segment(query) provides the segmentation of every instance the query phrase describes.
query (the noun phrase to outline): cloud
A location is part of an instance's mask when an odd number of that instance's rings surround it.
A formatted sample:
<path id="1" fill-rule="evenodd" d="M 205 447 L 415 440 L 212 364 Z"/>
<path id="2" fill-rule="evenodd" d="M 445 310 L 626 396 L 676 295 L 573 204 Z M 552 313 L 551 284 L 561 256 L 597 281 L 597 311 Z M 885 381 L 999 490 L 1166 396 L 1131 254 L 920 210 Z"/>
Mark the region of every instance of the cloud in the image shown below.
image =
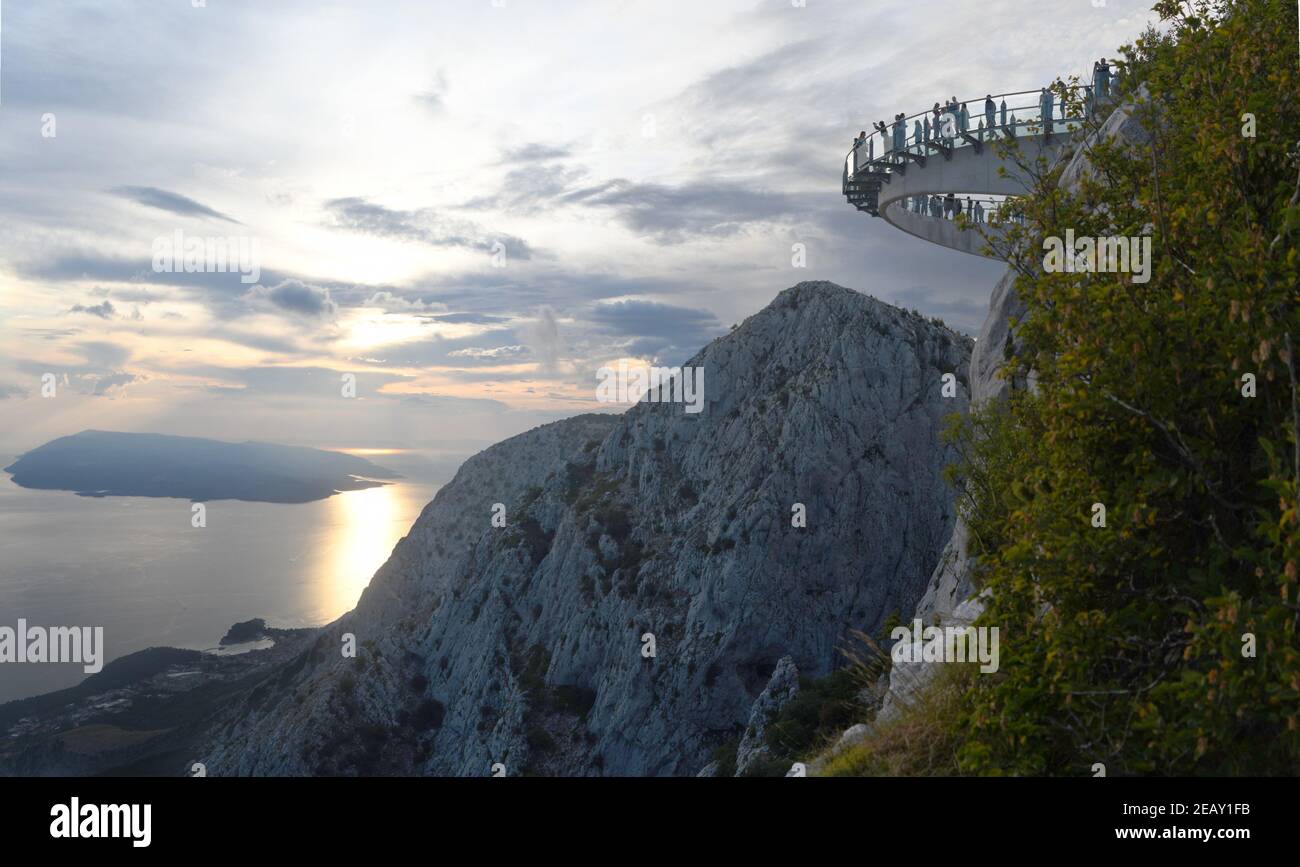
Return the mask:
<path id="1" fill-rule="evenodd" d="M 96 316 L 102 319 L 112 319 L 116 314 L 116 309 L 110 301 L 106 300 L 99 304 L 88 306 L 78 304 L 69 309 L 68 313 L 84 313 L 90 315 Z"/>
<path id="2" fill-rule="evenodd" d="M 73 389 L 76 393 L 92 396 L 111 396 L 124 390 L 128 384 L 147 382 L 150 377 L 121 370 L 93 370 L 75 369 L 41 363 L 27 363 L 19 366 L 31 369 L 35 374 L 55 373 L 63 386 Z M 21 388 L 7 396 L 24 396 L 28 393 Z"/>
<path id="3" fill-rule="evenodd" d="M 567 158 L 572 155 L 572 149 L 566 146 L 552 146 L 534 142 L 524 144 L 518 148 L 503 152 L 501 156 L 501 164 L 524 162 L 533 162 Z"/>
<path id="4" fill-rule="evenodd" d="M 681 307 L 646 300 L 626 300 L 595 305 L 589 313 L 590 320 L 618 334 L 661 336 L 690 336 L 692 340 L 697 339 L 700 345 L 722 332 L 721 324 L 710 311 Z"/>
<path id="5" fill-rule="evenodd" d="M 587 312 L 587 317 L 599 330 L 622 340 L 614 342 L 626 353 L 654 359 L 677 361 L 685 359 L 726 331 L 712 312 L 642 300 L 627 300 L 596 305 Z"/>
<path id="6" fill-rule="evenodd" d="M 285 65 L 283 34 L 301 29 L 306 0 L 280 4 L 224 4 L 218 27 L 195 27 L 190 4 L 168 4 L 147 18 L 95 13 L 88 4 L 17 4 L 5 12 L 5 100 L 30 116 L 56 111 L 64 123 L 57 146 L 12 124 L 0 128 L 0 150 L 12 168 L 0 204 L 0 257 L 18 277 L 6 289 L 12 380 L 32 388 L 21 359 L 60 360 L 72 375 L 147 375 L 150 400 L 194 381 L 177 373 L 202 358 L 217 364 L 310 364 L 342 370 L 423 369 L 467 395 L 527 379 L 539 399 L 586 368 L 626 353 L 675 364 L 803 278 L 829 279 L 977 331 L 993 284 L 1006 266 L 936 247 L 853 211 L 839 194 L 840 164 L 855 131 L 898 110 L 915 111 L 947 95 L 1027 88 L 1079 69 L 1138 33 L 1147 2 L 1112 0 L 1113 16 L 1083 7 L 1043 17 L 1030 0 L 953 5 L 944 16 L 917 16 L 915 2 L 880 0 L 863 16 L 861 0 L 818 0 L 806 9 L 749 0 L 696 3 L 672 16 L 628 12 L 599 22 L 603 51 L 589 52 L 594 12 L 583 4 L 525 5 L 489 24 L 475 5 L 399 1 L 401 15 L 363 5 L 320 18 Z M 234 217 L 255 228 L 267 258 L 257 294 L 235 273 L 154 273 L 150 245 L 161 221 L 230 232 Z M 365 306 L 427 320 L 424 338 L 375 348 L 346 341 L 337 321 L 348 308 Z M 207 398 L 213 429 L 237 438 L 296 400 L 255 387 L 241 397 Z M 318 405 L 301 408 L 302 431 L 337 432 L 349 409 L 332 369 L 300 386 L 319 389 Z M 998 23 L 1014 22 L 1017 35 L 995 51 L 957 53 L 938 64 L 914 61 Z M 358 39 L 384 44 L 386 58 L 422 58 L 412 84 L 409 64 L 372 63 L 359 75 L 337 77 Z M 357 425 L 439 439 L 457 420 L 434 410 L 438 424 L 398 425 L 357 413 Z M 502 424 L 464 426 L 476 442 L 515 432 L 521 412 Z M 107 330 L 135 356 L 80 344 Z M 159 400 L 176 424 L 194 424 L 195 406 Z M 487 268 L 487 253 L 498 239 L 512 255 L 507 269 Z M 541 42 L 565 62 L 540 64 L 526 49 Z M 791 269 L 790 244 L 806 244 L 808 270 Z M 250 124 L 213 123 L 230 114 L 232 93 Z M 356 113 L 351 139 L 338 140 L 339 114 Z M 654 139 L 640 135 L 647 113 L 657 119 Z M 241 45 L 247 62 L 229 63 L 229 45 Z M 240 388 L 237 376 L 205 380 Z"/>
<path id="7" fill-rule="evenodd" d="M 332 317 L 337 311 L 337 305 L 331 298 L 328 290 L 308 285 L 298 280 L 287 280 L 272 288 L 256 287 L 262 290 L 251 294 L 264 294 L 267 299 L 278 308 L 294 313 L 317 317 Z"/>
<path id="8" fill-rule="evenodd" d="M 84 358 L 89 366 L 102 369 L 112 369 L 119 368 L 132 358 L 132 352 L 129 348 L 107 341 L 82 341 L 76 345 L 76 349 Z"/>
<path id="9" fill-rule="evenodd" d="M 519 259 L 531 259 L 533 249 L 522 239 L 508 234 L 487 232 L 472 221 L 447 217 L 429 208 L 407 211 L 391 209 L 359 197 L 347 197 L 327 201 L 324 206 L 333 220 L 334 227 L 364 234 L 420 243 L 440 247 L 457 247 L 474 250 L 492 251 L 497 242 L 503 243 L 509 256 Z"/>
<path id="10" fill-rule="evenodd" d="M 19 386 L 0 384 L 0 400 L 27 398 L 29 391 L 25 388 Z"/>
<path id="11" fill-rule="evenodd" d="M 497 194 L 467 201 L 466 208 L 500 208 L 527 215 L 553 212 L 558 206 L 611 209 L 627 228 L 663 246 L 700 238 L 719 239 L 735 236 L 747 225 L 790 221 L 808 216 L 814 209 L 812 200 L 803 195 L 764 189 L 752 181 L 736 182 L 707 179 L 674 184 L 641 182 L 620 178 L 591 183 L 589 170 L 567 164 L 552 164 L 508 171 Z"/>
<path id="12" fill-rule="evenodd" d="M 143 382 L 144 378 L 130 373 L 118 372 L 107 375 L 94 375 L 83 377 L 83 381 L 89 383 L 93 388 L 92 393 L 96 396 L 106 396 L 112 393 L 114 389 L 123 389 L 126 385 L 136 382 Z"/>
<path id="13" fill-rule="evenodd" d="M 883 295 L 884 300 L 906 309 L 922 311 L 928 316 L 941 318 L 949 327 L 971 334 L 977 334 L 988 309 L 988 303 L 936 290 L 931 287 L 912 286 L 892 294 Z"/>
<path id="14" fill-rule="evenodd" d="M 67 249 L 40 252 L 24 251 L 27 255 L 18 257 L 14 267 L 22 277 L 52 281 L 83 281 L 114 282 L 191 288 L 209 293 L 214 297 L 238 298 L 249 289 L 239 272 L 193 271 L 154 272 L 152 265 L 151 245 L 147 242 L 138 245 L 139 257 L 123 258 L 107 256 L 85 249 Z M 281 282 L 293 276 L 263 267 L 261 271 L 261 282 L 265 285 Z M 115 288 L 113 293 L 125 300 L 132 300 Z"/>
<path id="15" fill-rule="evenodd" d="M 109 289 L 101 286 L 91 290 L 90 294 L 96 297 L 109 298 L 110 296 L 118 300 L 142 304 L 146 304 L 164 300 L 164 296 L 160 293 L 143 290 L 121 289 L 123 288 Z"/>
<path id="16" fill-rule="evenodd" d="M 416 99 L 435 113 L 441 111 L 446 107 L 445 99 L 448 88 L 445 71 L 440 69 L 436 74 L 430 88 L 417 94 Z"/>
<path id="17" fill-rule="evenodd" d="M 519 358 L 529 354 L 528 348 L 522 345 L 510 345 L 491 348 L 470 347 L 451 351 L 447 353 L 447 358 L 490 359 L 494 360 Z"/>
<path id="18" fill-rule="evenodd" d="M 424 298 L 397 294 L 390 290 L 384 290 L 373 293 L 365 302 L 366 307 L 378 307 L 390 312 L 396 310 L 406 312 L 440 312 L 446 310 L 446 305 L 438 302 L 425 300 Z"/>
<path id="19" fill-rule="evenodd" d="M 341 399 L 342 376 L 346 372 L 355 375 L 359 394 L 373 395 L 384 386 L 408 381 L 409 377 L 385 372 L 351 371 L 321 367 L 273 366 L 229 368 L 210 365 L 199 365 L 182 369 L 188 375 L 208 377 L 219 381 L 215 385 L 241 397 L 272 396 L 295 396 Z"/>
<path id="20" fill-rule="evenodd" d="M 553 373 L 557 369 L 562 350 L 562 346 L 555 314 L 549 306 L 544 306 L 538 312 L 537 318 L 523 329 L 528 346 L 540 361 L 541 370 L 545 373 Z"/>
<path id="21" fill-rule="evenodd" d="M 586 168 L 567 164 L 554 164 L 538 165 L 534 159 L 529 166 L 509 170 L 502 179 L 499 191 L 491 195 L 471 199 L 462 206 L 467 209 L 484 208 L 506 210 L 515 213 L 529 215 L 552 209 L 564 203 L 563 198 L 579 188 L 579 184 L 587 183 L 590 173 Z"/>
<path id="22" fill-rule="evenodd" d="M 506 317 L 491 314 L 464 312 L 459 313 L 437 314 L 429 318 L 441 322 L 451 324 L 495 324 L 507 321 Z"/>
<path id="23" fill-rule="evenodd" d="M 234 223 L 238 221 L 192 199 L 177 193 L 153 187 L 141 186 L 120 186 L 109 191 L 114 194 L 145 206 L 185 216 L 207 217 Z"/>
<path id="24" fill-rule="evenodd" d="M 619 179 L 568 193 L 563 197 L 564 201 L 614 209 L 622 222 L 635 232 L 649 236 L 660 244 L 673 244 L 699 237 L 722 238 L 734 235 L 748 224 L 771 222 L 793 217 L 805 210 L 791 194 L 755 189 L 752 183 L 707 181 L 677 185 L 642 183 Z"/>

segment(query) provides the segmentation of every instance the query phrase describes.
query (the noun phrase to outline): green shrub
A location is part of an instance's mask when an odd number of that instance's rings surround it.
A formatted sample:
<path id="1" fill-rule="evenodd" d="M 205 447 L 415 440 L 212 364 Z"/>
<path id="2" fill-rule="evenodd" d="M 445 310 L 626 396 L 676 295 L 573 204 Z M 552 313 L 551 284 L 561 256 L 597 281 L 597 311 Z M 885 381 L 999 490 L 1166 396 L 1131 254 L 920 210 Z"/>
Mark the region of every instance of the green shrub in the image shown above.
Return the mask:
<path id="1" fill-rule="evenodd" d="M 1124 48 L 1127 88 L 1143 82 L 1152 96 L 1135 109 L 1151 140 L 1090 147 L 1097 174 L 1067 193 L 1050 171 L 1024 201 L 1023 240 L 1034 254 L 1047 236 L 1153 235 L 1154 262 L 1149 284 L 1132 283 L 1128 274 L 1022 270 L 1014 289 L 1026 307 L 1007 374 L 1022 383 L 1032 369 L 1038 389 L 978 413 L 955 430 L 954 441 L 965 456 L 958 470 L 982 586 L 992 594 L 981 623 L 1001 627 L 1001 670 L 996 676 L 974 678 L 949 731 L 963 772 L 1086 775 L 1094 762 L 1105 762 L 1109 774 L 1300 774 L 1300 641 L 1296 640 L 1299 560 L 1296 336 L 1299 332 L 1297 232 L 1300 227 L 1300 168 L 1288 152 L 1300 138 L 1295 6 L 1281 0 L 1160 1 L 1156 7 L 1170 28 Z M 1261 118 L 1258 138 L 1241 136 L 1241 115 L 1249 110 Z M 1257 377 L 1257 397 L 1241 395 L 1244 373 Z M 1092 526 L 1092 504 L 1106 505 L 1106 527 Z M 1259 641 L 1256 657 L 1241 653 L 1246 633 Z"/>
<path id="2" fill-rule="evenodd" d="M 717 775 L 723 777 L 732 777 L 736 774 L 739 738 L 734 738 L 716 748 L 713 753 L 713 758 L 718 764 Z"/>

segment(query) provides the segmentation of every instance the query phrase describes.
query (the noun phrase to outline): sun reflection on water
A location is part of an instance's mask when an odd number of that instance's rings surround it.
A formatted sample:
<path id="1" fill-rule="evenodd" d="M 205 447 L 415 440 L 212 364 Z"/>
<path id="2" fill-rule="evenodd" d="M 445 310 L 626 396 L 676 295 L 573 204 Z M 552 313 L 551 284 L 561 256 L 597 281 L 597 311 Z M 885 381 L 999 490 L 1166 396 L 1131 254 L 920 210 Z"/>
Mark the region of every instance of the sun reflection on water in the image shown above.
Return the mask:
<path id="1" fill-rule="evenodd" d="M 318 551 L 315 586 L 317 609 L 331 620 L 354 607 L 375 572 L 388 558 L 394 546 L 408 531 L 426 500 L 423 493 L 409 485 L 393 484 L 368 489 L 341 493 L 328 499 L 328 526 Z"/>

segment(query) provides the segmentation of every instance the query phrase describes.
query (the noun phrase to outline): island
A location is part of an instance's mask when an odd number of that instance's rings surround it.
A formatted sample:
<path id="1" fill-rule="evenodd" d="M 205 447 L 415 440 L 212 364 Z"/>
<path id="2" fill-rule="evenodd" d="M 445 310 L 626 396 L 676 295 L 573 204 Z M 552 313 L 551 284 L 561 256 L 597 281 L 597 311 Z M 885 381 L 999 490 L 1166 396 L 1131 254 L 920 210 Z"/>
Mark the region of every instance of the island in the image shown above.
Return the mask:
<path id="1" fill-rule="evenodd" d="M 17 485 L 32 489 L 72 491 L 82 496 L 127 496 L 180 498 L 198 502 L 229 500 L 293 504 L 325 499 L 337 493 L 379 487 L 400 476 L 359 457 L 333 451 L 257 442 L 234 443 L 194 437 L 89 430 L 54 440 L 25 454 L 5 469 Z"/>

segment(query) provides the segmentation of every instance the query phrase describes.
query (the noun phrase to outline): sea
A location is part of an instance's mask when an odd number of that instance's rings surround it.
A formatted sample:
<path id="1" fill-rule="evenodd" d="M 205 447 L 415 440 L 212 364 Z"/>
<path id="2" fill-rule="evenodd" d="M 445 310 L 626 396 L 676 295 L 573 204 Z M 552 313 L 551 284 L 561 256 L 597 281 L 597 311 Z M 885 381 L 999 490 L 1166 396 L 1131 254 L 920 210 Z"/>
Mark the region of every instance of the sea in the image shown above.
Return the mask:
<path id="1" fill-rule="evenodd" d="M 299 505 L 210 500 L 206 505 L 206 527 L 192 527 L 191 502 L 180 498 L 82 497 L 70 492 L 31 490 L 16 486 L 8 475 L 0 472 L 0 625 L 15 628 L 20 617 L 30 626 L 101 626 L 104 630 L 104 662 L 154 645 L 211 650 L 233 623 L 259 617 L 276 627 L 306 627 L 329 623 L 353 607 L 367 584 L 438 489 L 433 483 L 404 481 Z M 79 664 L 0 663 L 0 703 L 68 687 L 87 676 Z"/>

